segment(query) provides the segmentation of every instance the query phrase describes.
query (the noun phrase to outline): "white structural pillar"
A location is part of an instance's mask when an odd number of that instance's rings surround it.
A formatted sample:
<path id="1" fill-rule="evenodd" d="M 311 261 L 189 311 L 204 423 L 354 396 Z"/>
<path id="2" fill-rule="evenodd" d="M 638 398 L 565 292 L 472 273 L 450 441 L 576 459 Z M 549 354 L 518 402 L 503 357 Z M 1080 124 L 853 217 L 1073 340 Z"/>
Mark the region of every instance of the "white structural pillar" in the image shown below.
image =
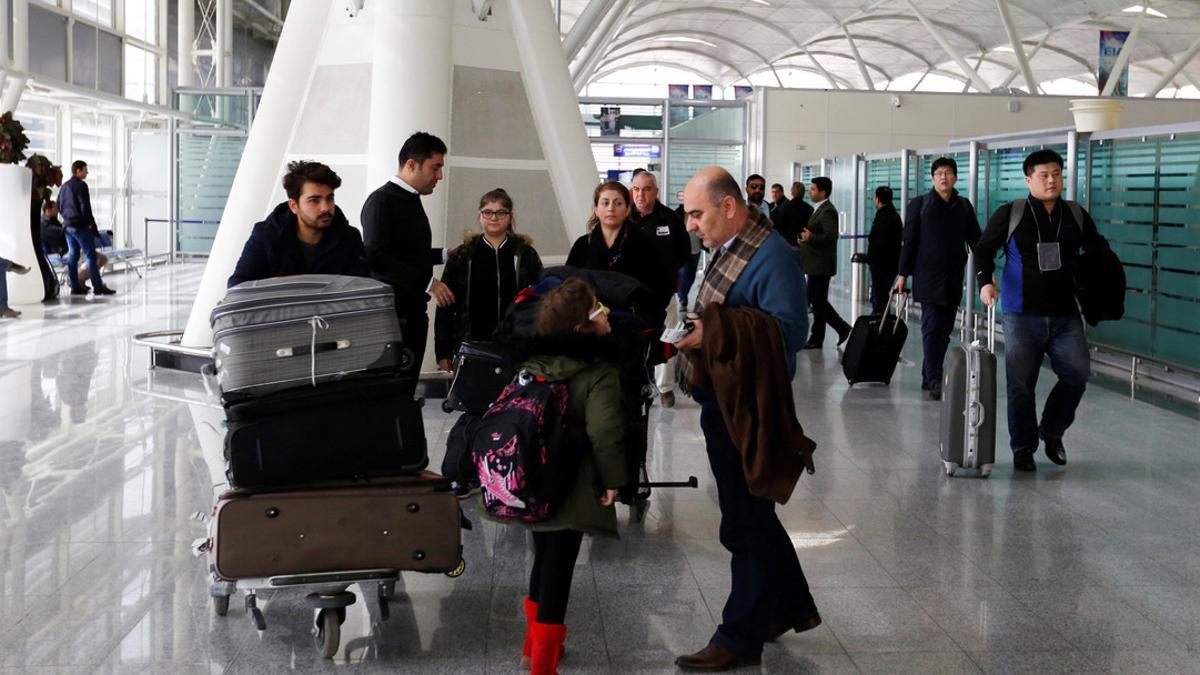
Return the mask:
<path id="1" fill-rule="evenodd" d="M 568 63 L 576 57 L 583 46 L 594 32 L 598 23 L 611 8 L 616 0 L 590 0 L 562 43 L 562 49 Z M 512 2 L 511 6 L 513 13 L 517 11 L 519 2 Z"/>
<path id="2" fill-rule="evenodd" d="M 425 131 L 448 141 L 453 60 L 452 43 L 454 3 L 423 0 L 369 0 L 359 18 L 370 20 L 373 29 L 371 89 L 367 183 L 372 186 L 379 186 L 398 171 L 398 153 L 405 140 L 414 132 Z M 442 184 L 430 195 L 422 198 L 424 209 L 429 216 L 435 237 L 444 231 L 446 186 Z"/>
<path id="3" fill-rule="evenodd" d="M 573 74 L 573 80 L 576 91 L 582 91 L 586 85 L 605 55 L 631 6 L 631 0 L 618 0 L 605 18 L 598 33 L 583 52 Z"/>
<path id="4" fill-rule="evenodd" d="M 980 143 L 977 141 L 971 141 L 969 147 L 969 175 L 968 198 L 972 205 L 978 211 L 978 177 L 979 167 L 978 163 L 980 148 Z"/>
<path id="5" fill-rule="evenodd" d="M 194 87 L 194 62 L 193 49 L 195 41 L 194 15 L 195 11 L 195 0 L 178 0 L 177 47 L 177 85 L 181 88 Z"/>
<path id="6" fill-rule="evenodd" d="M 513 33 L 522 67 L 527 94 L 543 149 L 553 168 L 551 174 L 564 223 L 578 222 L 578 214 L 588 210 L 596 178 L 594 160 L 579 109 L 564 53 L 558 42 L 548 3 L 509 0 L 509 9 Z"/>
<path id="7" fill-rule="evenodd" d="M 1028 59 L 1024 50 L 1023 45 L 1011 16 L 1007 0 L 996 0 L 1001 18 L 1015 56 L 1026 83 L 1028 92 L 1033 95 L 1037 94 L 1037 83 L 1035 79 Z"/>
<path id="8" fill-rule="evenodd" d="M 962 55 L 947 39 L 942 32 L 920 9 L 914 0 L 907 0 L 907 3 L 914 14 L 923 25 L 929 33 L 942 48 L 956 63 L 962 71 L 971 81 L 981 93 L 988 93 L 991 89 L 978 73 L 966 60 Z"/>
<path id="9" fill-rule="evenodd" d="M 1078 149 L 1079 136 L 1077 131 L 1073 129 L 1067 132 L 1067 159 L 1066 176 L 1064 182 L 1064 195 L 1065 199 L 1078 202 L 1077 189 L 1079 176 Z"/>
<path id="10" fill-rule="evenodd" d="M 225 293 L 227 280 L 233 271 L 253 224 L 262 219 L 269 209 L 271 196 L 279 179 L 279 169 L 296 122 L 317 56 L 315 45 L 319 44 L 333 0 L 306 0 L 292 4 L 278 43 L 259 107 L 221 219 L 182 341 L 184 346 L 207 347 L 213 342 L 208 315 Z"/>
<path id="11" fill-rule="evenodd" d="M 8 38 L 6 30 L 0 30 L 4 35 L 0 40 L 0 62 L 4 67 L 0 72 L 6 69 L 11 69 L 6 78 L 0 79 L 0 91 L 4 91 L 4 79 L 8 80 L 8 88 L 0 99 L 0 114 L 7 111 L 15 111 L 28 80 L 28 9 L 26 0 L 14 0 L 12 4 L 12 14 L 7 16 L 7 7 L 0 9 L 0 27 L 12 24 L 12 39 L 11 46 L 13 54 L 12 60 L 8 61 Z"/>
<path id="12" fill-rule="evenodd" d="M 1186 52 L 1179 56 L 1172 65 L 1146 94 L 1146 98 L 1153 98 L 1177 76 L 1187 64 L 1191 62 L 1200 51 L 1200 37 L 1199 35 Z"/>

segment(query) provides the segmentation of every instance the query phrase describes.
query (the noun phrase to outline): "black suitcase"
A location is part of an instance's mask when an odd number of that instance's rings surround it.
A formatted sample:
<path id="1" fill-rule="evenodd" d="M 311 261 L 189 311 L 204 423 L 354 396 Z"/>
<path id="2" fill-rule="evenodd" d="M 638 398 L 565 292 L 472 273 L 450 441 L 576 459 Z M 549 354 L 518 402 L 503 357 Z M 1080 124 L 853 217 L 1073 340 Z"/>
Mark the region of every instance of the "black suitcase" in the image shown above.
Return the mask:
<path id="1" fill-rule="evenodd" d="M 892 293 L 896 300 L 896 314 L 887 313 L 880 315 L 876 314 L 859 317 L 855 322 L 843 353 L 842 362 L 843 371 L 851 385 L 864 382 L 890 383 L 908 335 L 907 325 L 902 318 L 908 295 Z"/>
<path id="2" fill-rule="evenodd" d="M 420 404 L 412 399 L 412 380 L 394 375 L 361 377 L 283 391 L 226 405 L 227 427 L 225 453 L 229 482 L 236 487 L 265 487 L 306 484 L 310 482 L 401 475 L 423 470 L 428 462 Z"/>
<path id="3" fill-rule="evenodd" d="M 453 359 L 453 375 L 443 407 L 446 412 L 461 411 L 480 415 L 487 410 L 512 380 L 516 371 L 509 355 L 510 350 L 503 345 L 493 342 L 462 342 Z"/>

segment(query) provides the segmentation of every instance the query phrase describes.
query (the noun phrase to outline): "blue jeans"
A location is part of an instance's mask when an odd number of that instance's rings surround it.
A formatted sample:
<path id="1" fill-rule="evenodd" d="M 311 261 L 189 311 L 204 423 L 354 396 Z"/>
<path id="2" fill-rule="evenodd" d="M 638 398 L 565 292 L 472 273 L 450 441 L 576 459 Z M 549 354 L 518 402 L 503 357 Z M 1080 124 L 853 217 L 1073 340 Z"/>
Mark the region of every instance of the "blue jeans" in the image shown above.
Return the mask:
<path id="1" fill-rule="evenodd" d="M 78 228 L 67 226 L 65 231 L 68 247 L 67 273 L 71 289 L 77 290 L 82 288 L 78 275 L 78 265 L 81 250 L 86 257 L 93 291 L 101 290 L 104 286 L 101 277 L 96 254 L 95 241 L 95 235 L 87 228 Z"/>
<path id="2" fill-rule="evenodd" d="M 1008 419 L 1011 446 L 1014 451 L 1024 449 L 1036 450 L 1039 442 L 1036 402 L 1036 386 L 1044 355 L 1049 355 L 1051 368 L 1058 378 L 1045 403 L 1040 424 L 1043 434 L 1050 438 L 1060 439 L 1074 420 L 1076 410 L 1085 390 L 1090 374 L 1090 355 L 1080 315 L 1048 316 L 1009 312 L 1004 314 L 1005 360 L 1007 377 Z"/>
<path id="3" fill-rule="evenodd" d="M 794 624 L 818 613 L 790 536 L 776 515 L 774 501 L 751 495 L 747 485 L 741 455 L 730 436 L 715 398 L 711 392 L 696 387 L 693 392 L 701 406 L 700 420 L 710 464 L 717 486 L 721 520 L 719 530 L 720 543 L 731 553 L 731 590 L 723 609 L 721 622 L 711 640 L 725 649 L 744 656 L 760 656 L 771 623 Z"/>
<path id="4" fill-rule="evenodd" d="M 686 307 L 688 295 L 696 277 L 698 265 L 701 255 L 700 253 L 689 254 L 689 258 L 679 270 L 678 290 L 677 292 L 679 304 Z"/>
<path id="5" fill-rule="evenodd" d="M 12 267 L 13 263 L 5 258 L 0 257 L 0 309 L 8 307 L 7 271 Z"/>

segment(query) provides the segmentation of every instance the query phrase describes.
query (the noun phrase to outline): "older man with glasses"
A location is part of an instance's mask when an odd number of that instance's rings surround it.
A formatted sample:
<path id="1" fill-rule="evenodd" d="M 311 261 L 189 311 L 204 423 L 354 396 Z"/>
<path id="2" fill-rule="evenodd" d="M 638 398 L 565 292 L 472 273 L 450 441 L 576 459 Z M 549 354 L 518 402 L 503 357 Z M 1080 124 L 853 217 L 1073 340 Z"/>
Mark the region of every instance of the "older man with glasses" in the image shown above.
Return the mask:
<path id="1" fill-rule="evenodd" d="M 981 232 L 973 205 L 954 188 L 957 181 L 957 165 L 954 159 L 942 157 L 933 162 L 931 169 L 932 185 L 931 191 L 912 200 L 907 205 L 898 276 L 894 286 L 897 292 L 903 292 L 908 276 L 913 276 L 913 299 L 921 303 L 921 314 L 924 358 L 922 369 L 922 388 L 927 391 L 931 400 L 940 400 L 942 395 L 943 362 L 950 340 L 962 294 L 965 267 L 968 257 L 968 249 L 978 243 Z"/>

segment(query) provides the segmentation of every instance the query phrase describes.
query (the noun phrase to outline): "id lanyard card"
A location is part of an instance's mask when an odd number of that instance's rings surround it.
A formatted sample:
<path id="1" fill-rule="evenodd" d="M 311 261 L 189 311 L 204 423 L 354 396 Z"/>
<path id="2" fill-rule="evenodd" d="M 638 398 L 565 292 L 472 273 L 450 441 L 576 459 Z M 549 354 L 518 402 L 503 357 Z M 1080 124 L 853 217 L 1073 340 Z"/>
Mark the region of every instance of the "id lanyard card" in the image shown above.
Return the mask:
<path id="1" fill-rule="evenodd" d="M 1059 271 L 1062 266 L 1061 251 L 1058 239 L 1060 238 L 1062 225 L 1060 212 L 1060 222 L 1053 242 L 1042 242 L 1040 235 L 1040 226 L 1038 222 L 1037 211 L 1038 205 L 1030 203 L 1029 206 L 1033 214 L 1036 234 L 1038 239 L 1037 252 L 1039 271 L 1044 272 Z"/>

